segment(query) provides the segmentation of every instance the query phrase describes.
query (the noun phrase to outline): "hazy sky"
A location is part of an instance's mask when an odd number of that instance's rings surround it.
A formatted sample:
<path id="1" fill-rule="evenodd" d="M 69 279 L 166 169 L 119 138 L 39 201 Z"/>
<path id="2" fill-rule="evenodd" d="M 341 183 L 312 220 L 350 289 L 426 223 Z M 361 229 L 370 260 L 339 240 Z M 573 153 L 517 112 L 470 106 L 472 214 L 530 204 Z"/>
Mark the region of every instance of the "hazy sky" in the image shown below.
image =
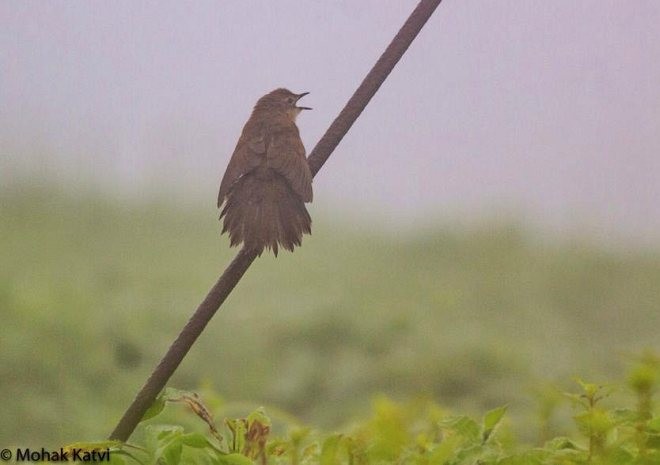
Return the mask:
<path id="1" fill-rule="evenodd" d="M 627 231 L 634 235 L 660 235 L 660 25 L 660 3 L 656 0 L 617 1 L 609 0 L 445 0 L 315 181 L 316 204 L 366 209 L 393 221 L 466 212 L 494 215 L 503 208 L 526 211 L 556 225 L 587 225 L 596 231 Z M 311 93 L 304 101 L 315 110 L 301 116 L 298 123 L 309 151 L 415 6 L 416 1 L 48 1 L 2 0 L 0 10 L 0 181 L 29 175 L 34 183 L 49 179 L 78 182 L 139 195 L 157 189 L 168 195 L 207 199 L 212 210 L 219 181 L 241 129 L 257 97 L 279 86 Z"/>

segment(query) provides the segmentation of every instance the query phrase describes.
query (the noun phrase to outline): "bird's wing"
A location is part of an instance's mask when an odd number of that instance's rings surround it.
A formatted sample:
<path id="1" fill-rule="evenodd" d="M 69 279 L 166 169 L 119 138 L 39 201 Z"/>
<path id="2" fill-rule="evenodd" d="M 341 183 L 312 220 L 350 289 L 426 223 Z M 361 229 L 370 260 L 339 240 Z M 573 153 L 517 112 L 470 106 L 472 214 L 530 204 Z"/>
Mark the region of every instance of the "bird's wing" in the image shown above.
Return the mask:
<path id="1" fill-rule="evenodd" d="M 312 175 L 305 154 L 305 149 L 300 137 L 297 127 L 293 126 L 281 127 L 274 130 L 270 135 L 266 153 L 267 165 L 286 178 L 294 192 L 299 195 L 304 202 L 311 202 L 313 197 L 312 186 Z"/>
<path id="2" fill-rule="evenodd" d="M 265 161 L 267 143 L 264 128 L 256 128 L 255 132 L 244 130 L 242 135 L 238 142 L 221 182 L 218 197 L 217 206 L 221 206 L 232 185 L 241 177 L 254 169 Z M 249 133 L 253 134 L 250 138 L 245 134 Z"/>

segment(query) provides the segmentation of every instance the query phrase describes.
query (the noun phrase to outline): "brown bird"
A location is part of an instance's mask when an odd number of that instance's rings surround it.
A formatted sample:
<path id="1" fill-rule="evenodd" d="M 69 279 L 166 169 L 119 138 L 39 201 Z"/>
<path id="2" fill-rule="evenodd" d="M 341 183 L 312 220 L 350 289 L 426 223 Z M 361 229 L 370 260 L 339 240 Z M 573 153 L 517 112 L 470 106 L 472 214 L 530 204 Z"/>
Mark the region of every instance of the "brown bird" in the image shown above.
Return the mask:
<path id="1" fill-rule="evenodd" d="M 245 246 L 261 255 L 264 248 L 272 249 L 276 257 L 278 252 L 278 245 L 290 251 L 301 244 L 303 233 L 311 234 L 311 219 L 304 203 L 312 201 L 312 175 L 305 154 L 305 149 L 295 122 L 299 112 L 312 108 L 297 106 L 298 100 L 309 93 L 295 94 L 281 87 L 265 95 L 258 100 L 243 130 L 221 182 L 218 198 L 218 209 L 225 203 L 219 218 L 223 220 L 222 233 L 229 232 L 231 247 L 243 242 Z"/>

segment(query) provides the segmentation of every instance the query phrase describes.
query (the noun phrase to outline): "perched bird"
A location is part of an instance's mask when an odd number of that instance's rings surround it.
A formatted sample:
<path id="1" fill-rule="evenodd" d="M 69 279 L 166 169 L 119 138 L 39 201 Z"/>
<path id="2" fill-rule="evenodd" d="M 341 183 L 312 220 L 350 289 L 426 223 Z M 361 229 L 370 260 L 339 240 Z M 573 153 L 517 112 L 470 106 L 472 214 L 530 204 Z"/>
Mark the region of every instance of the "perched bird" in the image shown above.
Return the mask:
<path id="1" fill-rule="evenodd" d="M 278 245 L 290 251 L 301 244 L 303 233 L 311 234 L 311 219 L 304 203 L 312 201 L 312 176 L 296 122 L 296 118 L 300 112 L 312 108 L 297 106 L 297 101 L 309 93 L 295 94 L 281 87 L 265 95 L 258 100 L 243 130 L 221 182 L 218 198 L 218 209 L 224 204 L 219 217 L 223 222 L 222 233 L 229 232 L 231 247 L 243 242 L 245 246 L 261 255 L 265 247 L 271 249 L 277 257 Z"/>

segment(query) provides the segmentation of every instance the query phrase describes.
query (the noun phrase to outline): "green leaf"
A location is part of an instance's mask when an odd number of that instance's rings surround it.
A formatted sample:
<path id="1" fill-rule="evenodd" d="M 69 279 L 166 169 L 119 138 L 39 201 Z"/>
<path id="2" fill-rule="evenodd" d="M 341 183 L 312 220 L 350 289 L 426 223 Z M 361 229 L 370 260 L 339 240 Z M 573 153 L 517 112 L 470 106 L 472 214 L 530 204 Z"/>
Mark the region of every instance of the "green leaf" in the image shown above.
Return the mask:
<path id="1" fill-rule="evenodd" d="M 114 453 L 116 454 L 112 454 L 108 463 L 111 465 L 125 465 L 126 462 L 123 457 L 118 456 L 118 454 Z"/>
<path id="2" fill-rule="evenodd" d="M 160 462 L 170 464 L 178 464 L 181 454 L 183 429 L 181 426 L 167 425 L 149 425 L 146 429 L 146 439 L 147 449 L 153 457 L 153 463 Z"/>
<path id="3" fill-rule="evenodd" d="M 160 394 L 151 406 L 147 410 L 140 421 L 142 422 L 156 416 L 162 412 L 164 408 L 166 403 L 164 394 Z"/>
<path id="4" fill-rule="evenodd" d="M 317 456 L 318 456 L 318 445 L 317 443 L 313 443 L 304 447 L 300 453 L 300 456 L 303 461 L 305 461 Z"/>
<path id="5" fill-rule="evenodd" d="M 229 430 L 231 434 L 231 438 L 229 442 L 229 447 L 231 452 L 243 452 L 245 446 L 247 430 L 247 421 L 243 419 L 226 419 L 225 423 Z"/>
<path id="6" fill-rule="evenodd" d="M 182 434 L 184 430 L 182 426 L 176 425 L 150 425 L 147 429 L 151 431 L 159 441 L 165 440 L 172 437 L 178 436 Z"/>
<path id="7" fill-rule="evenodd" d="M 575 422 L 587 435 L 598 434 L 604 434 L 616 425 L 610 416 L 609 412 L 600 408 L 593 408 L 590 410 L 574 416 Z"/>
<path id="8" fill-rule="evenodd" d="M 575 380 L 579 384 L 583 391 L 585 396 L 592 398 L 597 394 L 600 389 L 600 386 L 596 384 L 592 383 L 588 383 L 579 378 Z"/>
<path id="9" fill-rule="evenodd" d="M 436 464 L 442 464 L 449 460 L 451 457 L 455 456 L 456 451 L 462 442 L 462 438 L 458 436 L 451 436 L 442 440 L 438 446 L 433 449 L 429 456 L 429 463 Z"/>
<path id="10" fill-rule="evenodd" d="M 294 427 L 289 433 L 289 435 L 291 442 L 294 446 L 298 446 L 300 444 L 310 435 L 311 431 L 310 427 Z"/>
<path id="11" fill-rule="evenodd" d="M 476 459 L 480 457 L 484 450 L 484 446 L 480 445 L 472 445 L 462 449 L 457 453 L 457 457 L 462 464 L 466 462 L 471 463 L 475 463 Z"/>
<path id="12" fill-rule="evenodd" d="M 497 465 L 543 465 L 549 463 L 547 459 L 550 454 L 546 451 L 538 449 L 535 450 L 527 451 L 519 455 L 507 457 L 497 462 Z"/>
<path id="13" fill-rule="evenodd" d="M 123 446 L 123 442 L 112 440 L 107 441 L 89 442 L 78 442 L 69 444 L 63 447 L 64 451 L 69 451 L 73 449 L 80 449 L 89 451 L 94 450 L 102 450 L 106 449 L 117 450 Z"/>
<path id="14" fill-rule="evenodd" d="M 341 441 L 344 435 L 339 434 L 335 434 L 325 439 L 322 446 L 319 461 L 319 465 L 334 465 L 339 463 L 338 457 L 340 448 Z"/>
<path id="15" fill-rule="evenodd" d="M 235 453 L 230 454 L 222 455 L 218 457 L 217 462 L 220 465 L 254 465 L 253 461 L 247 457 L 241 454 Z"/>
<path id="16" fill-rule="evenodd" d="M 182 440 L 181 436 L 171 439 L 165 447 L 161 450 L 159 456 L 155 458 L 157 462 L 161 463 L 161 461 L 167 464 L 175 465 L 179 465 L 181 457 L 182 451 Z"/>
<path id="17" fill-rule="evenodd" d="M 567 449 L 576 450 L 579 448 L 575 444 L 570 438 L 564 437 L 556 437 L 546 442 L 544 446 L 545 449 L 556 450 L 562 450 Z"/>
<path id="18" fill-rule="evenodd" d="M 257 422 L 263 425 L 270 427 L 272 423 L 269 417 L 264 412 L 263 408 L 258 408 L 249 414 L 247 418 L 248 426 L 255 422 Z"/>
<path id="19" fill-rule="evenodd" d="M 194 392 L 185 390 L 178 389 L 171 387 L 166 387 L 161 395 L 165 400 L 177 400 L 185 396 L 194 396 L 195 394 Z"/>
<path id="20" fill-rule="evenodd" d="M 448 417 L 442 420 L 438 423 L 441 428 L 451 431 L 463 437 L 473 443 L 479 442 L 480 428 L 476 422 L 470 418 L 465 416 L 456 416 L 454 417 Z"/>
<path id="21" fill-rule="evenodd" d="M 631 424 L 637 421 L 639 415 L 638 415 L 637 411 L 629 409 L 625 409 L 621 408 L 622 409 L 613 409 L 610 413 L 612 419 L 616 424 L 620 424 L 629 423 Z"/>
<path id="22" fill-rule="evenodd" d="M 507 410 L 507 406 L 502 406 L 489 411 L 485 415 L 483 421 L 483 426 L 482 441 L 485 443 L 490 437 L 495 428 L 500 422 L 504 416 Z"/>
<path id="23" fill-rule="evenodd" d="M 581 405 L 588 408 L 588 404 L 585 403 L 585 400 L 582 395 L 568 392 L 562 392 L 561 395 L 568 399 L 575 405 Z"/>
<path id="24" fill-rule="evenodd" d="M 182 443 L 187 446 L 194 448 L 199 448 L 212 447 L 208 440 L 203 434 L 196 432 L 188 433 L 181 436 Z"/>
<path id="25" fill-rule="evenodd" d="M 483 424 L 484 422 L 484 430 L 491 430 L 495 428 L 501 420 L 505 414 L 507 410 L 507 406 L 502 406 L 489 411 L 485 414 Z"/>

